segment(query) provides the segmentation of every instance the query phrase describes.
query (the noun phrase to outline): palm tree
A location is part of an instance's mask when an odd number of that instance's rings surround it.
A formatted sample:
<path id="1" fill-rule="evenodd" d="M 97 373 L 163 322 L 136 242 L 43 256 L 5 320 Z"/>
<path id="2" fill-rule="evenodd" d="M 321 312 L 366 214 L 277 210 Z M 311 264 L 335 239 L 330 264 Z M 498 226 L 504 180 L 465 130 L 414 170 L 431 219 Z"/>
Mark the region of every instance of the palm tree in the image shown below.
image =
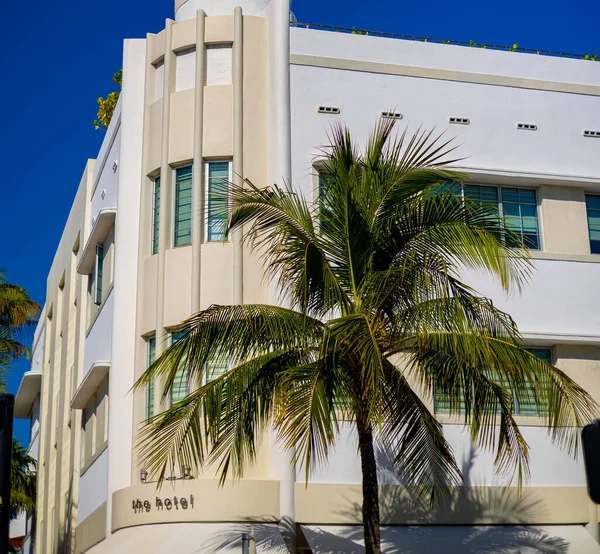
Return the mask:
<path id="1" fill-rule="evenodd" d="M 405 485 L 432 502 L 463 483 L 462 475 L 440 425 L 426 403 L 435 390 L 448 401 L 451 412 L 462 413 L 474 444 L 496 451 L 496 470 L 516 476 L 519 487 L 528 472 L 528 447 L 513 416 L 513 400 L 534 402 L 554 441 L 573 452 L 577 445 L 577 427 L 591 420 L 597 407 L 587 393 L 562 372 L 525 350 L 514 321 L 460 279 L 467 269 L 485 272 L 498 279 L 505 291 L 519 290 L 531 271 L 531 264 L 520 238 L 505 228 L 494 209 L 460 198 L 447 183 L 458 183 L 465 177 L 447 168 L 452 144 L 421 130 L 411 136 L 394 133 L 394 122 L 380 121 L 361 152 L 345 127 L 335 126 L 319 161 L 323 184 L 318 204 L 276 186 L 259 189 L 247 180 L 241 189 L 230 185 L 231 212 L 227 232 L 245 228 L 247 242 L 262 256 L 268 277 L 274 280 L 291 308 L 268 305 L 213 306 L 190 317 L 177 330 L 183 338 L 168 348 L 137 382 L 139 388 L 153 379 L 164 384 L 163 395 L 168 395 L 180 371 L 185 371 L 193 390 L 189 396 L 153 418 L 141 431 L 142 457 L 161 481 L 175 464 L 200 468 L 216 462 L 223 483 L 227 476 L 241 477 L 245 466 L 255 459 L 258 440 L 272 426 L 306 471 L 325 461 L 343 422 L 355 425 L 362 470 L 362 512 L 366 553 L 380 553 L 379 496 L 375 444 L 386 449 Z M 208 369 L 212 360 L 227 358 L 229 370 L 212 380 Z"/>
<path id="2" fill-rule="evenodd" d="M 36 325 L 40 307 L 37 303 L 32 300 L 24 289 L 18 285 L 7 283 L 4 275 L 0 270 L 0 369 L 2 378 L 10 363 L 29 354 L 29 350 L 21 341 L 25 333 L 32 331 Z"/>
<path id="3" fill-rule="evenodd" d="M 35 509 L 36 487 L 36 473 L 37 461 L 29 455 L 27 449 L 20 445 L 18 441 L 13 440 L 12 451 L 11 482 L 11 503 L 12 517 L 16 517 L 21 512 L 31 512 Z"/>
<path id="4" fill-rule="evenodd" d="M 30 298 L 27 292 L 20 286 L 6 282 L 4 274 L 0 273 L 0 393 L 6 392 L 5 376 L 11 362 L 29 354 L 29 349 L 21 342 L 28 332 L 32 331 L 37 322 L 40 306 Z M 35 498 L 36 462 L 17 441 L 13 440 L 12 446 L 11 497 L 11 505 L 12 515 L 16 516 L 19 511 L 31 511 L 34 507 Z"/>

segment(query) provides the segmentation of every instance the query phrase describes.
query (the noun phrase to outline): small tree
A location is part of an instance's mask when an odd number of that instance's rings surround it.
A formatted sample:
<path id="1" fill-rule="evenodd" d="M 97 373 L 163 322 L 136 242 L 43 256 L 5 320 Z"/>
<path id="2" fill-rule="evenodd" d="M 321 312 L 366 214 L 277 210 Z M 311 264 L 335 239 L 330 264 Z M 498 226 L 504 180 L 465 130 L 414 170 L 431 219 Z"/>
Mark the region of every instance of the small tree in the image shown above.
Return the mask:
<path id="1" fill-rule="evenodd" d="M 97 115 L 98 119 L 94 120 L 94 126 L 96 130 L 103 129 L 101 130 L 106 130 L 109 126 L 117 104 L 119 99 L 122 86 L 122 68 L 116 73 L 115 73 L 112 80 L 118 85 L 119 89 L 118 91 L 114 91 L 108 94 L 107 98 L 99 97 L 97 101 L 99 106 L 98 114 Z"/>

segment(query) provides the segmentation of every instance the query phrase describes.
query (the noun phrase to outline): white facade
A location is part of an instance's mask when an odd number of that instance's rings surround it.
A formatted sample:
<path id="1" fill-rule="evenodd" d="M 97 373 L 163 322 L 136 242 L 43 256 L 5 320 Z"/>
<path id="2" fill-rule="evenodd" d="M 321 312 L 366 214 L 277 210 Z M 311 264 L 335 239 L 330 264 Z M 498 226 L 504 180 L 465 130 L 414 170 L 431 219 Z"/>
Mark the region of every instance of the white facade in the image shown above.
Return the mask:
<path id="1" fill-rule="evenodd" d="M 359 513 L 361 475 L 354 428 L 346 424 L 327 463 L 312 473 L 306 487 L 303 469 L 290 466 L 291 455 L 271 437 L 262 443 L 257 462 L 240 483 L 219 489 L 209 471 L 189 481 L 172 481 L 162 493 L 139 481 L 143 464 L 136 447 L 136 435 L 147 408 L 145 395 L 131 390 L 145 366 L 149 339 L 156 338 L 156 355 L 161 352 L 170 329 L 192 313 L 215 303 L 270 302 L 277 296 L 264 281 L 262 268 L 237 236 L 228 243 L 209 241 L 202 213 L 207 170 L 211 161 L 229 161 L 233 180 L 246 176 L 259 185 L 277 181 L 313 199 L 317 188 L 314 161 L 332 123 L 339 119 L 363 142 L 384 110 L 403 114 L 398 127 L 436 129 L 460 143 L 458 168 L 470 173 L 472 184 L 535 189 L 541 248 L 533 253 L 535 270 L 522 295 L 508 298 L 485 275 L 464 275 L 467 282 L 515 318 L 528 346 L 550 348 L 553 362 L 600 400 L 600 300 L 593 292 L 600 276 L 600 256 L 591 254 L 585 200 L 587 194 L 600 194 L 600 141 L 584 136 L 583 130 L 600 130 L 600 63 L 289 27 L 289 4 L 282 0 L 245 0 L 242 4 L 208 0 L 177 0 L 175 22 L 167 19 L 165 31 L 142 40 L 125 40 L 122 96 L 96 161 L 87 167 L 48 280 L 48 294 L 32 360 L 32 372 L 42 373 L 40 431 L 37 439 L 39 400 L 23 393 L 20 416 L 32 418 L 32 451 L 40 454 L 37 554 L 68 552 L 100 554 L 147 541 L 149 552 L 164 552 L 157 546 L 174 528 L 187 529 L 208 552 L 219 547 L 241 552 L 241 533 L 255 534 L 251 545 L 258 552 L 276 552 L 297 541 L 298 552 L 351 551 L 360 542 Z M 458 418 L 438 413 L 468 485 L 460 511 L 428 513 L 408 502 L 399 481 L 381 452 L 378 460 L 384 517 L 393 534 L 419 542 L 406 523 L 428 524 L 416 530 L 452 537 L 469 552 L 465 537 L 434 525 L 456 523 L 469 526 L 503 524 L 524 525 L 550 540 L 564 540 L 568 552 L 600 552 L 589 532 L 598 532 L 598 511 L 587 501 L 583 465 L 552 444 L 537 418 L 517 416 L 531 450 L 531 473 L 523 500 L 516 497 L 510 478 L 494 474 L 492 454 L 473 450 Z M 180 169 L 192 166 L 188 237 L 176 246 L 177 199 Z M 158 512 L 158 497 L 185 498 L 191 509 Z M 319 112 L 320 106 L 340 111 L 334 116 Z M 213 537 L 230 531 L 230 539 L 220 543 Z M 451 124 L 449 117 L 469 120 L 467 125 Z M 536 125 L 536 130 L 520 130 L 519 124 Z M 505 513 L 494 510 L 503 498 Z M 161 400 L 156 393 L 153 405 L 159 410 Z M 160 177 L 160 200 L 154 194 Z"/>

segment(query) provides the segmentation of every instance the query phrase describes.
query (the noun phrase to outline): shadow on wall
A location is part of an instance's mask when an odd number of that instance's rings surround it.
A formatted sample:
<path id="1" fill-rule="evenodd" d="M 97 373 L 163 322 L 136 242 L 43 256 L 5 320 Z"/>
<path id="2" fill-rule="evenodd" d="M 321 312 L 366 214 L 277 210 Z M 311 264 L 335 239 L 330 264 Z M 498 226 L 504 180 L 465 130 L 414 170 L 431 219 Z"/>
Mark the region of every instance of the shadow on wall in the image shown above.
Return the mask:
<path id="1" fill-rule="evenodd" d="M 410 489 L 403 487 L 402 478 L 395 471 L 385 452 L 381 450 L 377 453 L 379 479 L 382 484 L 380 500 L 382 520 L 382 551 L 387 554 L 564 554 L 569 553 L 569 543 L 562 537 L 553 536 L 550 529 L 524 525 L 543 516 L 544 507 L 531 495 L 525 493 L 519 498 L 513 489 L 478 486 L 470 480 L 476 454 L 473 448 L 463 463 L 466 487 L 454 490 L 449 500 L 433 506 L 411 494 Z M 198 551 L 204 554 L 242 552 L 242 535 L 249 534 L 253 535 L 256 554 L 283 554 L 288 552 L 282 537 L 286 530 L 284 521 L 279 525 L 266 523 L 224 525 L 213 533 Z M 303 525 L 302 530 L 315 554 L 364 554 L 363 532 L 361 525 L 308 525 Z M 361 504 L 348 502 L 339 512 L 343 520 L 359 522 L 361 518 Z M 403 525 L 388 526 L 392 521 Z"/>
<path id="2" fill-rule="evenodd" d="M 564 539 L 550 536 L 542 530 L 526 527 L 455 527 L 404 526 L 382 528 L 382 552 L 389 554 L 514 554 L 566 554 L 569 550 L 569 545 Z M 357 527 L 337 527 L 335 534 L 320 528 L 305 529 L 305 533 L 315 553 L 342 554 L 364 554 L 362 528 Z"/>
<path id="3" fill-rule="evenodd" d="M 227 526 L 227 529 L 222 531 L 213 533 L 211 537 L 202 547 L 198 552 L 203 554 L 224 553 L 229 552 L 237 554 L 242 553 L 242 535 L 247 534 L 253 536 L 257 554 L 288 554 L 288 550 L 283 540 L 281 527 L 274 524 L 232 524 Z M 249 552 L 254 552 L 251 548 Z"/>
<path id="4" fill-rule="evenodd" d="M 544 530 L 522 525 L 542 516 L 545 509 L 541 502 L 525 491 L 520 497 L 510 488 L 479 486 L 470 479 L 477 452 L 472 448 L 462 468 L 466 486 L 454 490 L 449 499 L 437 501 L 434 505 L 415 496 L 410 489 L 403 487 L 402 477 L 396 472 L 387 453 L 380 448 L 377 452 L 378 476 L 382 484 L 380 496 L 382 527 L 382 551 L 388 554 L 467 554 L 530 554 L 564 554 L 569 552 L 569 543 L 561 537 L 553 537 Z M 364 554 L 362 526 L 304 527 L 304 532 L 314 552 L 326 552 L 330 554 Z M 346 519 L 361 520 L 361 504 L 353 503 L 351 508 L 340 512 Z M 384 527 L 392 522 L 406 522 L 403 526 Z"/>

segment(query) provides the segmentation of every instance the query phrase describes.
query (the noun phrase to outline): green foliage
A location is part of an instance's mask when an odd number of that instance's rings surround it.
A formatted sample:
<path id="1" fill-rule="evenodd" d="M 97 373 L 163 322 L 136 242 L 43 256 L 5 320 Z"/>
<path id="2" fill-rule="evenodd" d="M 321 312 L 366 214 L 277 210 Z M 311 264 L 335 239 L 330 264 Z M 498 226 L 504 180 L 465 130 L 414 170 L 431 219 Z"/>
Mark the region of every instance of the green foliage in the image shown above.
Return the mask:
<path id="1" fill-rule="evenodd" d="M 12 516 L 14 517 L 21 512 L 31 512 L 35 509 L 36 487 L 36 475 L 37 463 L 17 441 L 13 439 L 12 454 L 11 479 L 12 483 L 11 496 L 11 506 Z"/>
<path id="2" fill-rule="evenodd" d="M 583 60 L 598 61 L 600 61 L 600 56 L 596 56 L 595 54 L 586 54 L 583 56 Z"/>
<path id="3" fill-rule="evenodd" d="M 0 273 L 0 392 L 6 392 L 5 376 L 11 362 L 25 356 L 29 356 L 29 350 L 22 342 L 27 334 L 34 330 L 41 307 L 31 299 L 25 290 L 17 285 L 6 283 L 4 274 Z M 12 473 L 11 508 L 13 517 L 22 510 L 29 511 L 33 509 L 35 500 L 36 461 L 28 455 L 26 451 L 17 441 L 13 440 L 12 465 Z"/>
<path id="4" fill-rule="evenodd" d="M 516 477 L 519 487 L 528 474 L 529 449 L 513 415 L 513 399 L 533 401 L 553 440 L 575 453 L 579 427 L 593 419 L 598 409 L 593 400 L 567 375 L 525 350 L 515 322 L 460 279 L 467 269 L 492 275 L 507 292 L 518 291 L 531 274 L 532 264 L 525 249 L 507 246 L 520 243 L 489 208 L 465 200 L 443 185 L 461 182 L 464 176 L 447 168 L 454 160 L 452 143 L 421 129 L 412 136 L 394 133 L 395 120 L 381 120 L 362 151 L 344 126 L 334 126 L 319 165 L 328 178 L 317 203 L 276 186 L 258 188 L 247 180 L 243 186 L 225 185 L 220 194 L 231 194 L 230 233 L 244 227 L 247 244 L 261 257 L 267 274 L 293 309 L 266 305 L 213 306 L 184 321 L 175 331 L 182 334 L 142 376 L 135 387 L 143 389 L 150 380 L 165 384 L 161 394 L 167 398 L 181 368 L 187 368 L 192 394 L 151 419 L 141 432 L 140 441 L 147 469 L 161 481 L 174 466 L 202 467 L 215 463 L 223 483 L 228 476 L 241 477 L 246 466 L 255 461 L 259 441 L 267 429 L 274 428 L 283 444 L 294 449 L 294 460 L 308 473 L 326 460 L 344 422 L 353 422 L 359 437 L 365 492 L 363 511 L 367 552 L 379 552 L 379 512 L 370 506 L 378 506 L 373 437 L 387 450 L 405 485 L 432 502 L 463 483 L 463 476 L 441 427 L 425 400 L 431 397 L 434 385 L 448 400 L 452 414 L 459 406 L 474 445 L 494 452 L 497 472 Z M 206 378 L 208 361 L 225 356 L 231 369 L 213 381 Z"/>
<path id="5" fill-rule="evenodd" d="M 4 274 L 0 273 L 0 390 L 5 390 L 4 376 L 11 362 L 29 355 L 29 350 L 22 342 L 25 335 L 33 330 L 37 322 L 40 306 L 32 300 L 24 289 L 17 285 L 6 283 Z"/>
<path id="6" fill-rule="evenodd" d="M 516 52 L 518 49 L 518 43 L 514 43 L 512 46 L 508 47 L 508 51 L 512 52 Z"/>
<path id="7" fill-rule="evenodd" d="M 99 97 L 97 101 L 99 106 L 97 117 L 98 119 L 94 120 L 94 126 L 96 130 L 102 129 L 106 130 L 110 124 L 113 115 L 120 96 L 120 89 L 122 88 L 122 69 L 113 75 L 113 82 L 118 85 L 119 91 L 115 91 L 108 94 L 107 98 Z"/>
<path id="8" fill-rule="evenodd" d="M 365 36 L 369 34 L 367 33 L 369 32 L 365 31 L 358 30 L 354 27 L 352 27 L 352 29 L 351 34 L 356 35 L 361 35 Z"/>

